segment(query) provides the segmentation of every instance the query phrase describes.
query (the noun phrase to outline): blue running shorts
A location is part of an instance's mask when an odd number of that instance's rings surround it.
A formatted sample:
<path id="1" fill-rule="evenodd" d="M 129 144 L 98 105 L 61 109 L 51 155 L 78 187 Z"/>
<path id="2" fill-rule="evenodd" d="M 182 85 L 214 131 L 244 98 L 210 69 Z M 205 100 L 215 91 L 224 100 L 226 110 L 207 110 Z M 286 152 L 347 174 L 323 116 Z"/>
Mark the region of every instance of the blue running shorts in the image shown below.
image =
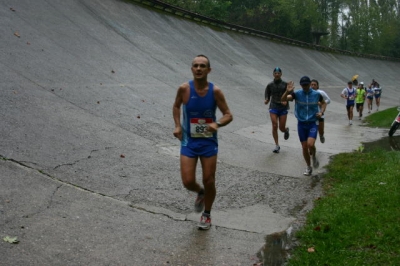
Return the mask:
<path id="1" fill-rule="evenodd" d="M 181 155 L 183 155 L 191 158 L 202 157 L 211 157 L 218 154 L 218 144 L 214 143 L 210 144 L 211 143 L 204 144 L 206 143 L 188 143 L 188 145 L 186 146 L 181 146 Z"/>
<path id="2" fill-rule="evenodd" d="M 269 109 L 269 112 L 275 114 L 279 117 L 285 115 L 289 114 L 288 113 L 288 110 L 286 109 Z"/>
<path id="3" fill-rule="evenodd" d="M 298 122 L 298 133 L 300 141 L 301 142 L 307 141 L 309 139 L 307 138 L 312 138 L 316 139 L 317 138 L 318 130 L 318 124 L 317 126 L 316 122 Z"/>
<path id="4" fill-rule="evenodd" d="M 346 107 L 347 110 L 350 110 L 350 108 L 355 106 L 354 102 L 353 104 L 347 104 Z"/>

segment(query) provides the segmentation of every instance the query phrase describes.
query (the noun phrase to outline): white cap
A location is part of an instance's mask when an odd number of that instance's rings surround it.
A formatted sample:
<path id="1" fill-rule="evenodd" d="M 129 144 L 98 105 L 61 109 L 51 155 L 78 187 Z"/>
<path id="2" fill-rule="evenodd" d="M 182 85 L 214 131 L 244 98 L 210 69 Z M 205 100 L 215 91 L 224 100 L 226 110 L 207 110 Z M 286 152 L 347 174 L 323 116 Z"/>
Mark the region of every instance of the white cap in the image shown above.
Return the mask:
<path id="1" fill-rule="evenodd" d="M 360 82 L 360 85 L 364 85 L 364 82 Z"/>

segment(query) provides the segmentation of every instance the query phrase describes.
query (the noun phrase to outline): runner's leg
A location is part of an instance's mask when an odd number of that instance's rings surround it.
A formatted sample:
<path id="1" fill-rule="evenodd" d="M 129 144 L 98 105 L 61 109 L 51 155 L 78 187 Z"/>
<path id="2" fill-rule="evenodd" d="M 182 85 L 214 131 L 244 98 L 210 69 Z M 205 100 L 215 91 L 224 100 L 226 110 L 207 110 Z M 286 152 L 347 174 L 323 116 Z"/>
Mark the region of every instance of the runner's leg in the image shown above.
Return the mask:
<path id="1" fill-rule="evenodd" d="M 217 155 L 213 155 L 215 156 L 207 157 L 200 157 L 201 164 L 202 166 L 203 178 L 203 182 L 205 193 L 205 211 L 211 211 L 212 206 L 216 196 L 215 177 L 216 168 L 217 164 Z"/>
<path id="2" fill-rule="evenodd" d="M 353 105 L 349 107 L 349 120 L 353 120 L 353 113 L 354 105 Z"/>
<path id="3" fill-rule="evenodd" d="M 308 143 L 307 141 L 303 141 L 302 143 L 301 141 L 303 156 L 307 165 L 307 166 L 311 166 L 310 152 L 308 147 Z"/>
<path id="4" fill-rule="evenodd" d="M 270 115 L 272 126 L 272 134 L 276 145 L 279 145 L 278 134 L 278 115 L 273 113 L 270 113 Z"/>
<path id="5" fill-rule="evenodd" d="M 279 121 L 279 130 L 284 133 L 286 131 L 286 127 L 287 115 L 282 115 L 278 117 Z"/>
<path id="6" fill-rule="evenodd" d="M 320 119 L 318 129 L 320 137 L 321 136 L 325 135 L 324 134 L 324 120 L 321 121 Z"/>
<path id="7" fill-rule="evenodd" d="M 196 181 L 196 177 L 195 175 L 196 171 L 196 167 L 198 158 L 191 158 L 184 155 L 180 155 L 181 174 L 182 182 L 185 188 L 191 191 L 199 193 L 202 188 Z"/>

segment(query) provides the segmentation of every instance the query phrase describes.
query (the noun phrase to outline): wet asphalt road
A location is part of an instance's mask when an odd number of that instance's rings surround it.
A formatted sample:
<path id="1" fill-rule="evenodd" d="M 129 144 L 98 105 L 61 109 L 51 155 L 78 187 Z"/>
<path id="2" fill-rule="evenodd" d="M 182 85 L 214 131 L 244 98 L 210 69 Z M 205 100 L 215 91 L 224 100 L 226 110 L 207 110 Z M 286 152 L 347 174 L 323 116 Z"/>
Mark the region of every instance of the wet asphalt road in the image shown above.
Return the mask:
<path id="1" fill-rule="evenodd" d="M 20 242 L 15 245 L 0 240 L 0 265 L 251 265 L 258 261 L 256 254 L 264 244 L 265 235 L 299 226 L 316 198 L 320 196 L 320 174 L 332 155 L 357 149 L 362 143 L 379 139 L 387 134 L 386 130 L 362 127 L 362 122 L 355 119 L 353 127 L 347 124 L 344 103 L 339 95 L 349 78 L 357 73 L 364 82 L 376 79 L 384 86 L 381 109 L 400 105 L 400 92 L 397 86 L 400 63 L 349 57 L 293 47 L 228 31 L 214 30 L 203 25 L 120 1 L 105 0 L 46 1 L 14 1 L 0 0 L 0 69 L 1 73 L 0 104 L 0 202 L 0 237 L 17 236 Z M 200 216 L 192 211 L 195 195 L 186 191 L 181 184 L 179 168 L 179 143 L 173 136 L 172 104 L 178 86 L 191 78 L 190 63 L 196 54 L 207 54 L 213 69 L 209 78 L 223 89 L 235 121 L 220 130 L 220 150 L 217 174 L 217 196 L 212 214 L 214 227 L 208 232 L 198 231 L 195 226 Z M 288 117 L 291 136 L 286 142 L 280 135 L 281 152 L 274 155 L 269 116 L 263 101 L 265 85 L 272 80 L 272 69 L 276 66 L 283 68 L 283 79 L 297 82 L 303 74 L 317 79 L 333 101 L 326 112 L 326 144 L 317 144 L 321 166 L 312 177 L 303 177 L 304 166 L 292 108 Z"/>

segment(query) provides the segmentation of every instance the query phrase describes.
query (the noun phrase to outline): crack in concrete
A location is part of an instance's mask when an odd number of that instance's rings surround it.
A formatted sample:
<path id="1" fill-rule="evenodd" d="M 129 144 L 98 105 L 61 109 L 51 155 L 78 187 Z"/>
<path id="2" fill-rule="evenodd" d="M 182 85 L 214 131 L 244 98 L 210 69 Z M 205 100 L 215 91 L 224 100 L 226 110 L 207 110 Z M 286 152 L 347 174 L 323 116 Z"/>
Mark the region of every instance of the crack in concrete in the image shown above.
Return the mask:
<path id="1" fill-rule="evenodd" d="M 86 188 L 57 178 L 49 174 L 42 170 L 34 168 L 22 162 L 9 158 L 3 157 L 5 156 L 0 155 L 0 159 L 14 163 L 29 169 L 38 171 L 41 174 L 55 181 L 60 183 L 60 184 L 53 193 L 51 199 L 50 203 L 51 203 L 54 196 L 57 191 L 64 185 L 66 185 L 70 187 L 76 188 L 81 190 L 95 195 L 100 196 L 113 200 L 120 202 L 125 203 L 130 207 L 138 210 L 143 211 L 154 214 L 163 215 L 168 217 L 171 219 L 178 221 L 183 220 L 178 218 L 174 218 L 172 215 L 168 215 L 162 212 L 158 212 L 152 211 L 143 207 L 137 206 L 134 205 L 127 202 L 128 201 L 123 201 L 117 198 L 102 193 L 96 192 L 92 190 Z M 36 213 L 26 215 L 23 217 L 27 218 L 40 212 L 36 212 Z M 48 208 L 52 205 L 50 204 L 49 203 L 47 208 Z"/>
<path id="2" fill-rule="evenodd" d="M 93 153 L 98 151 L 100 150 L 92 150 L 89 155 L 85 158 L 80 159 L 76 160 L 75 161 L 71 163 L 67 163 L 58 165 L 53 168 L 54 170 L 59 168 L 63 166 L 72 166 L 79 162 L 84 160 L 89 159 L 91 158 Z M 104 149 L 108 149 L 107 147 Z"/>

